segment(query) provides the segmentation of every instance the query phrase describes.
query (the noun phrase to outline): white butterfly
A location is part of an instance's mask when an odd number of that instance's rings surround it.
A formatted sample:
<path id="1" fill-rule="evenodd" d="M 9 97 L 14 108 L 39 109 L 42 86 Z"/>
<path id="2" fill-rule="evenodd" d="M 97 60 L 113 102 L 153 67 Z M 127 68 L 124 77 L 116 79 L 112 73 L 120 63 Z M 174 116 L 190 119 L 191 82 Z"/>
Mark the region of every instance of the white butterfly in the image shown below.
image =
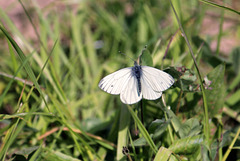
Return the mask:
<path id="1" fill-rule="evenodd" d="M 120 94 L 120 98 L 123 103 L 128 104 L 133 104 L 138 102 L 143 98 L 149 100 L 155 100 L 161 97 L 162 93 L 162 91 L 164 91 L 173 85 L 174 81 L 173 77 L 167 73 L 155 68 L 147 66 L 143 66 L 139 65 L 135 60 L 133 67 L 124 68 L 117 71 L 105 77 L 99 82 L 98 86 L 104 91 L 111 94 L 116 95 Z"/>

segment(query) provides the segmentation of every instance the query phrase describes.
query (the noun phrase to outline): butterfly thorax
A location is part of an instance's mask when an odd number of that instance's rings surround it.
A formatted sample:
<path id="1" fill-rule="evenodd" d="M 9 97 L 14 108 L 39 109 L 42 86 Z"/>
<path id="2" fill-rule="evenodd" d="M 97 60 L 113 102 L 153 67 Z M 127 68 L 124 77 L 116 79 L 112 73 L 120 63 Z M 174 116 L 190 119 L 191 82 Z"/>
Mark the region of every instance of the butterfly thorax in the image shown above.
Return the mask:
<path id="1" fill-rule="evenodd" d="M 138 88 L 138 92 L 137 90 L 138 94 L 139 96 L 141 92 L 141 84 L 140 79 L 142 72 L 141 65 L 137 64 L 137 62 L 134 62 L 134 66 L 132 68 L 132 74 L 137 80 Z"/>

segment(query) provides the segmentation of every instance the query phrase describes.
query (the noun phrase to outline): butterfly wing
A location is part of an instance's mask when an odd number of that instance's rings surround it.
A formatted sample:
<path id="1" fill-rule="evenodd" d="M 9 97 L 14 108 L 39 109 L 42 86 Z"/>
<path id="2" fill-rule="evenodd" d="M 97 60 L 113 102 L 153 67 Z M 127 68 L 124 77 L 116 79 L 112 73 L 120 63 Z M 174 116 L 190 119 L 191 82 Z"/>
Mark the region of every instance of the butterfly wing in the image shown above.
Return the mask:
<path id="1" fill-rule="evenodd" d="M 162 93 L 163 92 L 158 92 L 154 91 L 147 81 L 145 77 L 141 78 L 142 89 L 143 97 L 144 99 L 151 100 L 155 100 L 161 97 Z"/>
<path id="2" fill-rule="evenodd" d="M 142 98 L 142 92 L 139 92 L 138 86 L 138 82 L 136 77 L 133 75 L 131 75 L 130 79 L 129 79 L 127 84 L 124 87 L 120 94 L 120 98 L 123 103 L 128 104 L 133 104 L 139 102 Z"/>
<path id="3" fill-rule="evenodd" d="M 103 90 L 108 93 L 113 94 L 115 95 L 120 94 L 120 98 L 123 103 L 128 104 L 133 104 L 141 100 L 142 96 L 142 93 L 139 93 L 138 90 L 138 85 L 137 80 L 132 73 L 132 67 L 128 67 L 130 68 L 124 68 L 117 71 L 105 77 L 99 82 L 98 86 Z"/>
<path id="4" fill-rule="evenodd" d="M 152 67 L 145 66 L 141 66 L 141 74 L 142 72 L 140 79 L 141 85 L 141 89 L 140 93 L 138 88 L 139 86 L 138 81 L 136 77 L 132 72 L 132 67 L 122 69 L 115 72 L 103 78 L 99 83 L 99 87 L 106 92 L 112 94 L 116 94 L 114 95 L 120 94 L 120 98 L 123 103 L 128 104 L 132 104 L 136 103 L 142 99 L 142 97 L 149 100 L 153 100 L 157 99 L 162 96 L 162 91 L 163 91 L 169 88 L 174 82 L 174 80 L 171 75 L 168 74 L 162 71 Z"/>
<path id="5" fill-rule="evenodd" d="M 125 87 L 128 82 L 128 81 L 131 77 L 131 67 L 127 68 L 124 68 L 117 71 L 105 77 L 99 82 L 98 86 L 104 91 L 108 93 L 116 95 L 121 93 L 121 92 L 124 86 Z"/>
<path id="6" fill-rule="evenodd" d="M 142 66 L 142 71 L 141 80 L 142 88 L 143 98 L 147 99 L 152 100 L 159 98 L 164 90 L 168 89 L 174 82 L 174 80 L 172 76 L 167 73 L 164 72 L 155 68 L 147 66 Z"/>

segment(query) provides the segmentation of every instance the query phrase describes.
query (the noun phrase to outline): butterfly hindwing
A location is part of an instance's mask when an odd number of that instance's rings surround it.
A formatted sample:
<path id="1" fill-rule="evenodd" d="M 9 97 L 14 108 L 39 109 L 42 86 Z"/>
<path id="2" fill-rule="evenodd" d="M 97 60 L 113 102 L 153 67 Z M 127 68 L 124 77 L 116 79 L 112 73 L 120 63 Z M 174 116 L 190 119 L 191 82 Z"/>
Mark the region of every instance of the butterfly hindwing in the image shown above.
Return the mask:
<path id="1" fill-rule="evenodd" d="M 147 81 L 146 77 L 141 77 L 141 81 L 142 87 L 143 98 L 149 100 L 154 100 L 160 98 L 162 94 L 162 92 L 158 92 L 154 91 Z"/>
<path id="2" fill-rule="evenodd" d="M 123 103 L 128 104 L 133 104 L 139 102 L 142 98 L 142 93 L 143 92 L 139 91 L 138 87 L 138 83 L 137 78 L 133 75 L 131 75 L 130 79 L 128 81 L 127 85 L 123 87 L 123 89 L 120 94 L 120 98 Z"/>

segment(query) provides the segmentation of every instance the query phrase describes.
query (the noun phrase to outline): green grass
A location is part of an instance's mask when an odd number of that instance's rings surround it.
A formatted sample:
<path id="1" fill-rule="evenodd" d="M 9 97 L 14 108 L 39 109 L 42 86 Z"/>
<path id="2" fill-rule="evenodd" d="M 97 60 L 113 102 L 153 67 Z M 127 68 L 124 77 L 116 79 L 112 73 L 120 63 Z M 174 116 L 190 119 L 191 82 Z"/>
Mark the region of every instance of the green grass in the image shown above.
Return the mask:
<path id="1" fill-rule="evenodd" d="M 239 8 L 229 5 L 237 1 L 226 0 L 220 4 L 210 1 L 203 0 L 145 1 L 108 1 L 55 1 L 43 7 L 38 5 L 35 1 L 16 1 L 7 8 L 0 8 L 0 53 L 0 160 L 63 160 L 157 160 L 221 160 L 239 160 L 240 130 L 239 106 L 240 106 L 239 88 L 240 55 L 239 36 Z M 119 97 L 105 93 L 98 86 L 99 81 L 105 76 L 119 69 L 133 65 L 132 60 L 117 51 L 121 51 L 136 60 L 143 50 L 142 63 L 151 66 L 164 70 L 175 78 L 175 84 L 165 92 L 160 99 L 153 101 L 142 100 L 143 123 L 142 123 L 140 104 L 128 106 L 121 103 Z M 16 4 L 22 9 L 22 16 L 18 18 L 33 31 L 30 36 L 24 28 L 19 30 L 19 21 L 13 21 L 10 12 L 15 9 Z M 229 45 L 224 44 L 229 36 L 233 40 L 227 53 L 223 48 Z M 202 29 L 210 28 L 214 24 L 218 27 L 207 33 Z M 227 29 L 223 28 L 226 22 L 233 26 Z M 127 153 L 122 153 L 123 147 L 127 147 Z M 214 49 L 213 44 L 217 44 Z"/>

